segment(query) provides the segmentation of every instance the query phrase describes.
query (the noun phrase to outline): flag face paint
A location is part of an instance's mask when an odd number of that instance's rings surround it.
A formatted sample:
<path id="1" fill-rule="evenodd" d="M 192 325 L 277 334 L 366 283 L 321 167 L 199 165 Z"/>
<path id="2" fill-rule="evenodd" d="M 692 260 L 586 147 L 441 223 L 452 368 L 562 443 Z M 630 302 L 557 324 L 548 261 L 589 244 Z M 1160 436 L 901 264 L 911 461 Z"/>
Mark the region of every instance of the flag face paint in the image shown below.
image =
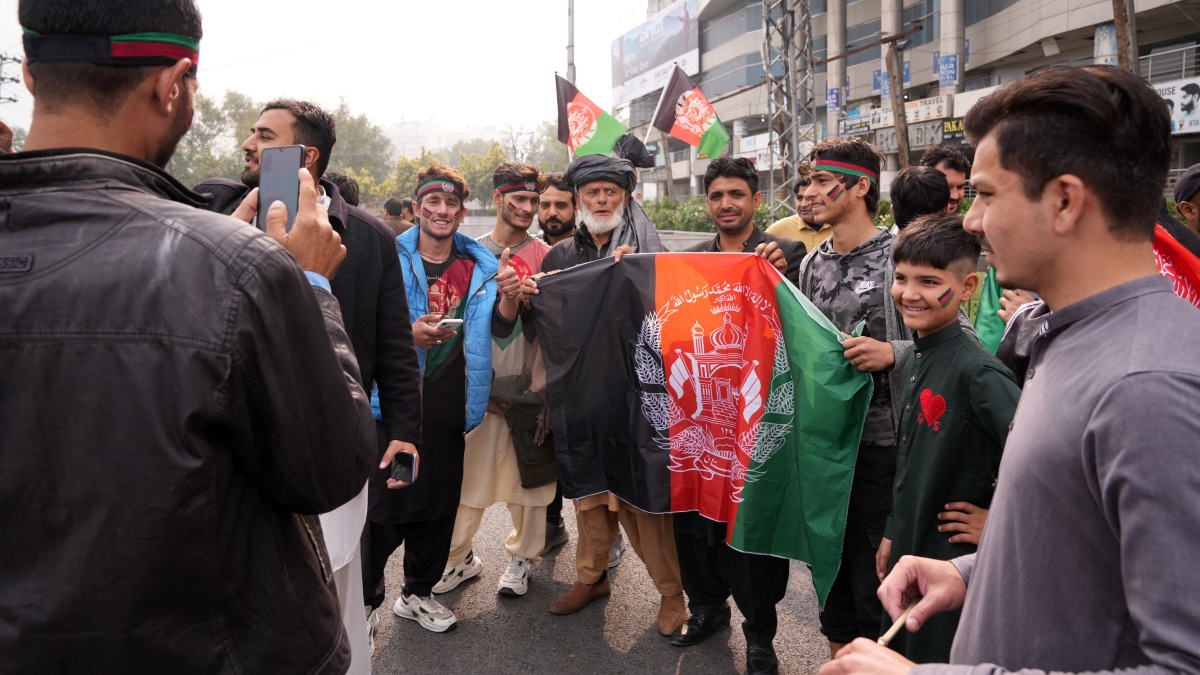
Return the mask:
<path id="1" fill-rule="evenodd" d="M 842 195 L 845 191 L 843 186 L 838 182 L 831 190 L 827 192 L 827 196 L 834 202 L 838 201 Z"/>
<path id="2" fill-rule="evenodd" d="M 514 214 L 516 214 L 517 210 L 517 207 L 511 202 L 506 202 L 506 207 L 508 210 Z"/>
<path id="3" fill-rule="evenodd" d="M 423 216 L 428 219 L 433 219 L 434 212 L 428 207 L 422 206 L 420 211 Z"/>
<path id="4" fill-rule="evenodd" d="M 946 308 L 954 299 L 955 295 L 952 289 L 947 289 L 946 292 L 939 296 L 937 300 L 940 304 L 940 308 Z"/>

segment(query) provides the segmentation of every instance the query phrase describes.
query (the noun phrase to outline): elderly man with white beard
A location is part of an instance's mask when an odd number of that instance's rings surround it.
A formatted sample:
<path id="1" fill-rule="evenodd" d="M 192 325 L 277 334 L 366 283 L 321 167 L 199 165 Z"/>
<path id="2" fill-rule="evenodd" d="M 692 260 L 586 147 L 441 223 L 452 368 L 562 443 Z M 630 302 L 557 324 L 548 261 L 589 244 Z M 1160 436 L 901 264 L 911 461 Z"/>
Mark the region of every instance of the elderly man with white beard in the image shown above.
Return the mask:
<path id="1" fill-rule="evenodd" d="M 622 525 L 634 550 L 644 563 L 651 578 L 662 597 L 657 622 L 659 633 L 670 636 L 687 618 L 670 514 L 651 514 L 632 507 L 608 491 L 597 494 L 563 495 L 575 499 L 578 542 L 576 553 L 577 582 L 549 607 L 554 614 L 571 614 L 581 610 L 594 599 L 610 593 L 608 570 L 609 552 Z M 542 266 L 542 272 L 553 272 L 610 256 L 619 259 L 622 254 L 659 252 L 663 250 L 654 227 L 636 202 L 629 199 L 636 180 L 635 170 L 628 160 L 591 155 L 575 159 L 563 177 L 576 193 L 579 225 L 571 238 L 559 242 L 547 253 Z"/>

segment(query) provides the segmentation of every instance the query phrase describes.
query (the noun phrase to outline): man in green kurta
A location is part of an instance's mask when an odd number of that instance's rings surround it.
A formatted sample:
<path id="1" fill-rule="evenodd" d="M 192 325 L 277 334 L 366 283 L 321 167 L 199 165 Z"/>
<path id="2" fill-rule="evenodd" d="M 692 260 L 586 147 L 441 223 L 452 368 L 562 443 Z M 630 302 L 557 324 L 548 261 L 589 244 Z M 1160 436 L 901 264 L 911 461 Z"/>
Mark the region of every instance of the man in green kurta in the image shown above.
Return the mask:
<path id="1" fill-rule="evenodd" d="M 876 562 L 881 579 L 904 554 L 947 560 L 976 551 L 991 500 L 1002 451 L 1020 391 L 1011 372 L 959 326 L 958 305 L 971 296 L 978 281 L 973 272 L 980 248 L 976 238 L 962 230 L 960 217 L 936 214 L 916 221 L 903 231 L 894 251 L 896 274 L 891 292 L 906 324 L 915 334 L 915 345 L 903 356 L 897 368 L 901 384 L 896 476 L 892 510 Z M 916 663 L 947 661 L 960 614 L 956 611 L 935 615 L 918 633 L 898 635 L 890 645 Z"/>

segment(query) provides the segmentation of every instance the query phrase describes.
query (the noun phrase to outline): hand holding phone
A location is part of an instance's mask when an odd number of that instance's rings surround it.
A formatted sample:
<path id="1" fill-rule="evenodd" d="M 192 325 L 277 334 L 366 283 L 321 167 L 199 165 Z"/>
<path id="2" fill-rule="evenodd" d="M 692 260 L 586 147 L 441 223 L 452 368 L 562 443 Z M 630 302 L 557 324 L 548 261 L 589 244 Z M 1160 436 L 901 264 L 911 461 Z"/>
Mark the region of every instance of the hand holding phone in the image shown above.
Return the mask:
<path id="1" fill-rule="evenodd" d="M 463 319 L 447 318 L 442 318 L 434 327 L 435 329 L 442 330 L 457 330 L 463 323 Z"/>
<path id="2" fill-rule="evenodd" d="M 298 212 L 299 194 L 299 169 L 303 167 L 305 146 L 301 145 L 284 146 L 263 148 L 260 153 L 259 197 L 258 210 L 258 225 L 260 229 L 266 230 L 265 216 L 271 204 L 277 201 L 283 202 L 287 209 L 286 231 L 291 232 Z"/>
<path id="3" fill-rule="evenodd" d="M 393 459 L 391 477 L 394 480 L 410 484 L 414 483 L 418 478 L 419 456 L 405 452 L 400 452 Z"/>

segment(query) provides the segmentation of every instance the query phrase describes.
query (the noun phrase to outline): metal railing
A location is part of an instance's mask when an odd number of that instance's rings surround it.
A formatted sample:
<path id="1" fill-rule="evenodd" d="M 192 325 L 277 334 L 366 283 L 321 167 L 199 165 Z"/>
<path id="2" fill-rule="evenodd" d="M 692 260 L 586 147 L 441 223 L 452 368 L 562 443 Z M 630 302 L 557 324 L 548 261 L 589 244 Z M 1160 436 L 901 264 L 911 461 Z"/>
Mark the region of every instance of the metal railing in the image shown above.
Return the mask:
<path id="1" fill-rule="evenodd" d="M 1165 81 L 1194 77 L 1200 68 L 1200 62 L 1197 58 L 1198 48 L 1195 44 L 1140 57 L 1139 62 L 1140 72 L 1143 78 L 1152 84 Z"/>

